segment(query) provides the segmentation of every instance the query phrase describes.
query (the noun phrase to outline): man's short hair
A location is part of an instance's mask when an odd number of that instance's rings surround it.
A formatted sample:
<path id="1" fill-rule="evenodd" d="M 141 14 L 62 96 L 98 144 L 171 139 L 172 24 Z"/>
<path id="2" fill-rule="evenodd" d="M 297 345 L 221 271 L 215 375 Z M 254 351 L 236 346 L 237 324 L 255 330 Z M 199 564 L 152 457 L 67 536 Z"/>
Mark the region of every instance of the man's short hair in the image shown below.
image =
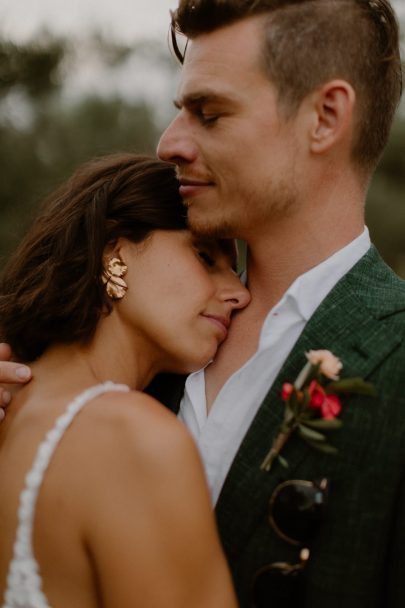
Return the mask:
<path id="1" fill-rule="evenodd" d="M 346 80 L 355 89 L 356 97 L 355 129 L 352 147 L 352 159 L 357 166 L 368 174 L 373 171 L 387 142 L 394 115 L 402 93 L 402 76 L 399 46 L 399 27 L 389 0 L 180 0 L 178 8 L 172 15 L 172 33 L 183 33 L 189 40 L 246 18 L 264 15 L 264 41 L 263 63 L 269 78 L 277 88 L 280 107 L 288 117 L 293 116 L 306 96 L 330 80 L 337 78 Z M 182 60 L 182 56 L 175 42 L 176 55 Z"/>

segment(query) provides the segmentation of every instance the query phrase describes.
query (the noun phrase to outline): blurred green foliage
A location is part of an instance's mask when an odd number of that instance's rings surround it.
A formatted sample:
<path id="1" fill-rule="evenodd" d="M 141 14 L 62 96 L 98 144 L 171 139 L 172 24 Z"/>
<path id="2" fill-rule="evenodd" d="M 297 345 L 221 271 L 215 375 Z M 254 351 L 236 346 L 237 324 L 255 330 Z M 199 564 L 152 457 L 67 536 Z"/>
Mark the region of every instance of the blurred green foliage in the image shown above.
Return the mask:
<path id="1" fill-rule="evenodd" d="M 153 153 L 159 135 L 153 108 L 142 101 L 129 101 L 121 97 L 86 96 L 69 103 L 60 91 L 66 75 L 66 64 L 71 50 L 65 41 L 46 36 L 39 41 L 20 46 L 0 39 L 0 264 L 17 243 L 43 197 L 68 176 L 76 166 L 94 156 L 121 150 L 129 150 Z M 390 141 L 370 188 L 366 215 L 372 238 L 385 259 L 405 279 L 405 117 L 398 115 Z M 98 57 L 113 71 L 132 53 L 138 53 L 142 58 L 153 56 L 153 60 L 160 63 L 162 70 L 170 69 L 167 54 L 148 43 L 131 48 L 119 46 L 95 36 L 93 40 Z"/>
<path id="2" fill-rule="evenodd" d="M 24 90 L 34 99 L 44 95 L 48 95 L 53 88 L 58 86 L 58 69 L 65 52 L 65 47 L 61 40 L 51 39 L 40 45 L 34 43 L 22 46 L 4 40 L 0 42 L 0 95 L 4 95 L 17 87 Z"/>
<path id="3" fill-rule="evenodd" d="M 141 101 L 130 102 L 120 97 L 87 96 L 68 103 L 61 94 L 61 86 L 63 82 L 63 62 L 70 50 L 63 40 L 47 38 L 38 43 L 20 46 L 7 42 L 0 42 L 0 165 L 1 169 L 0 192 L 0 266 L 9 252 L 14 248 L 32 217 L 40 201 L 63 181 L 81 163 L 93 157 L 116 151 L 154 152 L 158 135 L 153 109 Z M 128 54 L 111 47 L 104 47 L 103 61 L 113 70 Z M 103 41 L 99 38 L 96 43 L 101 47 Z"/>
<path id="4" fill-rule="evenodd" d="M 401 276 L 405 278 L 405 117 L 399 114 L 394 124 L 389 143 L 374 177 L 370 189 L 366 209 L 366 220 L 369 227 L 372 239 L 388 264 Z"/>

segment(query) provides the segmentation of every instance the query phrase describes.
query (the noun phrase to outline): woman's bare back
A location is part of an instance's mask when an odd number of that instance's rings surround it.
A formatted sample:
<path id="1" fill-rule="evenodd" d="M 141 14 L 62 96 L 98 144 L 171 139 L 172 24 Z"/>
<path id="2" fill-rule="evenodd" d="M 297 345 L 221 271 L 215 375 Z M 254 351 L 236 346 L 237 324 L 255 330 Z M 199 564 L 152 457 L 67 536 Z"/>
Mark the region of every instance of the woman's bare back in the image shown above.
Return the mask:
<path id="1" fill-rule="evenodd" d="M 91 400 L 62 437 L 40 487 L 33 529 L 33 552 L 40 569 L 46 606 L 85 608 L 138 606 L 155 608 L 162 605 L 179 608 L 192 605 L 206 608 L 235 606 L 228 573 L 218 545 L 207 493 L 195 449 L 184 430 L 173 416 L 150 398 L 140 393 L 112 393 L 110 385 L 106 394 L 99 396 L 90 393 Z M 62 398 L 59 403 L 22 407 L 1 436 L 0 453 L 0 492 L 4 498 L 0 505 L 0 518 L 2 545 L 0 552 L 0 591 L 3 596 L 17 528 L 17 507 L 25 476 L 30 469 L 39 445 L 67 406 Z"/>

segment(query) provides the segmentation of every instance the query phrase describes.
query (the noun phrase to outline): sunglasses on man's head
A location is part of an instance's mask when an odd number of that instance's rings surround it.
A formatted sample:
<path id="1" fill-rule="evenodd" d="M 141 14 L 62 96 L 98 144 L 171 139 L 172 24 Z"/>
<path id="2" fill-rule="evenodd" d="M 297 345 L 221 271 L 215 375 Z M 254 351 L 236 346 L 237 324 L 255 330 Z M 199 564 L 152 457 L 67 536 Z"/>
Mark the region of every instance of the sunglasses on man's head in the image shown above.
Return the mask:
<path id="1" fill-rule="evenodd" d="M 283 601 L 283 608 L 295 605 L 302 595 L 304 583 L 302 573 L 309 558 L 310 552 L 307 546 L 314 539 L 322 521 L 327 501 L 328 479 L 323 479 L 319 481 L 291 480 L 281 483 L 274 491 L 269 502 L 269 523 L 279 537 L 289 543 L 301 547 L 299 558 L 299 563 L 293 564 L 278 562 L 266 565 L 259 570 L 255 575 L 252 587 L 252 608 L 268 608 L 275 605 L 275 601 Z"/>

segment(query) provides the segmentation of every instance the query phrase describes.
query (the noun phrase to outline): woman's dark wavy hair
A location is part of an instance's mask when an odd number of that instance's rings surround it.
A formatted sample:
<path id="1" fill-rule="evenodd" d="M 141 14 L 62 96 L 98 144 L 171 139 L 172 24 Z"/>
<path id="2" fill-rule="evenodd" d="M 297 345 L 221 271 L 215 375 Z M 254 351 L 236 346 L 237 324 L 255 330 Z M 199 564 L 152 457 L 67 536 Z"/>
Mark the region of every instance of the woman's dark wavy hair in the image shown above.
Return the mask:
<path id="1" fill-rule="evenodd" d="M 112 309 L 101 280 L 103 255 L 106 246 L 121 237 L 136 243 L 142 242 L 155 230 L 178 230 L 187 228 L 185 208 L 182 203 L 173 165 L 150 157 L 124 153 L 98 159 L 80 167 L 68 181 L 46 201 L 39 215 L 6 266 L 0 284 L 0 339 L 10 344 L 15 355 L 21 361 L 31 362 L 37 358 L 53 343 L 87 343 L 93 335 L 101 315 Z"/>

